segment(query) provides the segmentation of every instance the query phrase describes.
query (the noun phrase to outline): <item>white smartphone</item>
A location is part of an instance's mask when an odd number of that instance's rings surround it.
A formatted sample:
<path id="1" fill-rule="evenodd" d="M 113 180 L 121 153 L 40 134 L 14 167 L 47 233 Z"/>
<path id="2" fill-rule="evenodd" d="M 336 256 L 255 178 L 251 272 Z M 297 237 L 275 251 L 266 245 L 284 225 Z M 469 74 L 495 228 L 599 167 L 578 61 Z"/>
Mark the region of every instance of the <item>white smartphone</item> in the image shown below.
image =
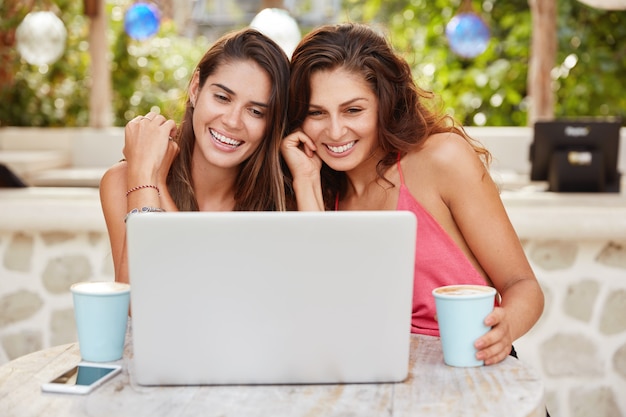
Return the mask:
<path id="1" fill-rule="evenodd" d="M 87 362 L 80 362 L 79 364 L 55 378 L 50 382 L 42 384 L 41 389 L 45 392 L 65 393 L 76 394 L 87 394 L 103 383 L 121 372 L 122 366 L 117 364 L 103 364 Z"/>

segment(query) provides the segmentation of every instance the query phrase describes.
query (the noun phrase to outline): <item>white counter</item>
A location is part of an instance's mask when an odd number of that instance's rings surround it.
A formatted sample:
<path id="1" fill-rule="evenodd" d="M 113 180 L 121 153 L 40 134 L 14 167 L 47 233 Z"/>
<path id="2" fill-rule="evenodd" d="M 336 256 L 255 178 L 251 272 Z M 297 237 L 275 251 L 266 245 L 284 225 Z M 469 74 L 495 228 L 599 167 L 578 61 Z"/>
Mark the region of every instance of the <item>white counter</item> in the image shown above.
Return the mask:
<path id="1" fill-rule="evenodd" d="M 582 239 L 589 238 L 626 238 L 626 195 L 609 193 L 593 194 L 538 192 L 521 190 L 522 191 L 502 191 L 502 199 L 511 221 L 521 239 L 539 238 Z M 106 231 L 97 188 L 69 187 L 65 188 L 43 187 L 30 187 L 21 189 L 0 189 L 0 230 L 9 231 Z"/>
<path id="2" fill-rule="evenodd" d="M 521 239 L 543 239 L 556 238 L 565 240 L 574 239 L 603 238 L 610 239 L 626 239 L 626 195 L 603 193 L 599 194 L 538 192 L 504 191 L 502 195 L 502 199 L 513 226 Z"/>
<path id="3" fill-rule="evenodd" d="M 0 188 L 0 231 L 33 231 L 40 232 L 61 231 L 65 232 L 84 231 L 106 231 L 106 227 L 100 204 L 98 188 L 66 187 L 61 188 L 53 187 L 29 187 L 27 188 Z"/>

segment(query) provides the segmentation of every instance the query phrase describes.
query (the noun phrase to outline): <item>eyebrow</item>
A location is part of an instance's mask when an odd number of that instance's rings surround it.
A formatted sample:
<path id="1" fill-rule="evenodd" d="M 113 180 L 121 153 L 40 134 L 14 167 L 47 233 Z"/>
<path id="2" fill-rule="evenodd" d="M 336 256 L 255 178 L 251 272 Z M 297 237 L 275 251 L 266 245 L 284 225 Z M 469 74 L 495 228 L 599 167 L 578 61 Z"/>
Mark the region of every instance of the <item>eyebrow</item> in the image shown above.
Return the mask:
<path id="1" fill-rule="evenodd" d="M 368 101 L 368 99 L 364 97 L 357 97 L 352 99 L 339 104 L 341 105 L 338 106 L 343 107 L 348 106 L 358 101 L 363 100 Z M 309 107 L 323 108 L 323 106 L 312 103 L 310 103 Z"/>
<path id="2" fill-rule="evenodd" d="M 228 93 L 235 96 L 237 95 L 235 92 L 226 86 L 222 84 L 218 83 L 212 83 L 211 85 L 219 88 L 222 89 Z M 252 101 L 250 103 L 264 108 L 268 108 L 269 107 L 267 103 Z"/>

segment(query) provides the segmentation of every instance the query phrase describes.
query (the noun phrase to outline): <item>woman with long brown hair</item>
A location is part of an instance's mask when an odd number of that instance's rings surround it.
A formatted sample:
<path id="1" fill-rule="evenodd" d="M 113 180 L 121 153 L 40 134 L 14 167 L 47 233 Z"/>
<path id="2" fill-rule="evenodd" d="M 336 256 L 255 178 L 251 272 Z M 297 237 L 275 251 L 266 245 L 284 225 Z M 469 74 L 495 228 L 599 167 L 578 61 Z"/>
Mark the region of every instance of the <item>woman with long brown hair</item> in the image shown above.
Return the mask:
<path id="1" fill-rule="evenodd" d="M 464 130 L 453 118 L 437 109 L 435 95 L 416 86 L 409 64 L 395 52 L 384 37 L 365 25 L 341 24 L 320 27 L 306 35 L 293 53 L 291 63 L 289 118 L 292 133 L 283 141 L 282 152 L 289 168 L 291 179 L 289 189 L 294 196 L 299 210 L 406 210 L 414 213 L 418 221 L 411 332 L 433 335 L 439 334 L 432 290 L 439 286 L 454 284 L 474 284 L 495 286 L 499 294 L 499 302 L 484 323 L 492 329 L 476 341 L 477 358 L 487 364 L 497 363 L 513 352 L 512 343 L 528 331 L 540 317 L 543 307 L 543 294 L 500 199 L 499 192 L 488 171 L 489 152 L 468 136 Z M 345 262 L 358 262 L 357 258 Z"/>
<path id="2" fill-rule="evenodd" d="M 289 73 L 289 61 L 282 49 L 273 41 L 256 30 L 247 28 L 224 36 L 215 42 L 202 58 L 194 71 L 188 87 L 188 95 L 184 117 L 178 128 L 175 121 L 153 112 L 135 118 L 125 126 L 124 160 L 109 169 L 102 178 L 100 186 L 101 202 L 110 238 L 116 281 L 128 282 L 125 219 L 134 213 L 169 211 L 270 211 L 286 209 L 283 177 L 280 158 L 280 141 L 284 137 Z"/>

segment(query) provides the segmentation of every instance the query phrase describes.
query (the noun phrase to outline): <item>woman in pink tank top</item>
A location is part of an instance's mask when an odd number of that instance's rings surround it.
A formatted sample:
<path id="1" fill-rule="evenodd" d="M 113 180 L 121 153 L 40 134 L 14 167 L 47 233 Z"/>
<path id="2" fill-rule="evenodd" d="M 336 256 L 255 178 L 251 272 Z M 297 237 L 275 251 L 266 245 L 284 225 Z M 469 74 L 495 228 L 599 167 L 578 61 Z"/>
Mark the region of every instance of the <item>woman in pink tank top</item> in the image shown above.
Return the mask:
<path id="1" fill-rule="evenodd" d="M 448 115 L 435 112 L 434 94 L 416 87 L 409 65 L 395 53 L 385 38 L 366 26 L 357 24 L 322 26 L 305 36 L 292 55 L 289 108 L 290 134 L 284 139 L 281 150 L 289 169 L 289 187 L 298 210 L 407 210 L 416 214 L 418 221 L 413 303 L 412 332 L 438 335 L 432 291 L 436 286 L 458 283 L 469 283 L 495 286 L 499 294 L 499 302 L 484 322 L 493 329 L 476 341 L 477 357 L 489 364 L 500 362 L 511 352 L 513 342 L 527 332 L 537 321 L 543 310 L 543 294 L 500 199 L 499 192 L 488 171 L 489 152 L 475 141 Z"/>

